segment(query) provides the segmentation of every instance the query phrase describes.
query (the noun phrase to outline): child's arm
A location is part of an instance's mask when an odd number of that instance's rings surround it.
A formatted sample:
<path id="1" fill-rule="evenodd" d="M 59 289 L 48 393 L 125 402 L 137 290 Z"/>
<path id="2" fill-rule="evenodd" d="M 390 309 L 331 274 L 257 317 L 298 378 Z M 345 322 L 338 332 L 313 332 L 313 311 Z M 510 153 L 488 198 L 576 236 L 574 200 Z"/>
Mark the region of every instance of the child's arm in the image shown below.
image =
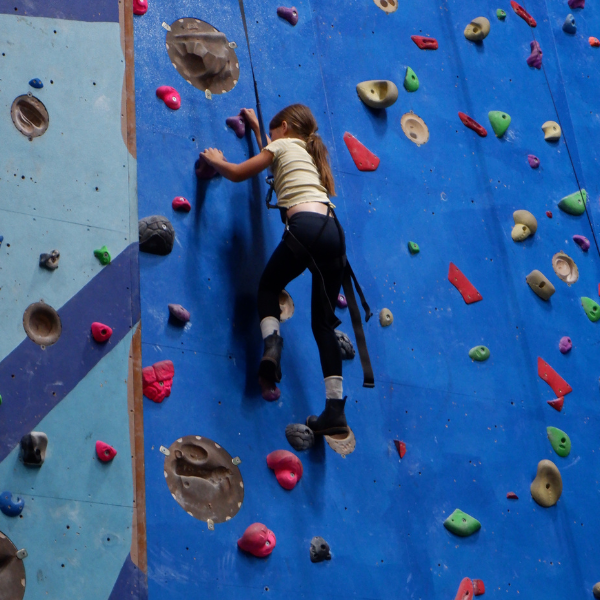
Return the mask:
<path id="1" fill-rule="evenodd" d="M 262 151 L 257 155 L 239 164 L 230 163 L 226 161 L 223 154 L 219 149 L 209 148 L 200 154 L 207 163 L 211 165 L 217 172 L 227 179 L 234 182 L 241 182 L 255 176 L 272 164 L 274 157 L 273 153 L 269 151 Z"/>
<path id="2" fill-rule="evenodd" d="M 263 148 L 262 141 L 260 133 L 260 128 L 258 120 L 254 110 L 252 109 L 244 108 L 239 112 L 244 118 L 254 133 L 260 150 L 264 149 Z M 268 145 L 271 141 L 268 135 L 266 135 L 267 143 Z"/>

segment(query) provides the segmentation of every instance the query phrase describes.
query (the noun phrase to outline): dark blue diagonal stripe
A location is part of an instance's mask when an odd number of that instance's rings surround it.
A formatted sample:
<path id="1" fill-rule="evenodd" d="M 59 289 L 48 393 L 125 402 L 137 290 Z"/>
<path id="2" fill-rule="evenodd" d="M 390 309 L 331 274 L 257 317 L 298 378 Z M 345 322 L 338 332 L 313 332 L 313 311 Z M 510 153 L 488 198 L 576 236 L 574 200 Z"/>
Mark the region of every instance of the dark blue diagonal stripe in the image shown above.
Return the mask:
<path id="1" fill-rule="evenodd" d="M 123 565 L 122 569 L 110 595 L 109 600 L 128 600 L 132 599 L 139 600 L 146 600 L 148 596 L 147 579 L 146 575 L 134 564 L 129 553 Z"/>
<path id="2" fill-rule="evenodd" d="M 30 0 L 0 0 L 0 13 L 18 16 L 41 17 L 92 22 L 119 22 L 118 2 L 114 0 L 95 0 L 91 2 L 85 2 L 73 0 L 48 0 L 31 2 Z"/>

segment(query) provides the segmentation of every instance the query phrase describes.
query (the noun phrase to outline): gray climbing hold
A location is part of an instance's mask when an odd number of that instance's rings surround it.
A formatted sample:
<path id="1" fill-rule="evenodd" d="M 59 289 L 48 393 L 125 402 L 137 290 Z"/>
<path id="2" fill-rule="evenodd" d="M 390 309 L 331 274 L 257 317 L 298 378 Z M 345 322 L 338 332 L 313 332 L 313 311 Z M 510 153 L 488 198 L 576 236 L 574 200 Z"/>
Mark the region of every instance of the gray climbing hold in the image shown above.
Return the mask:
<path id="1" fill-rule="evenodd" d="M 331 560 L 331 556 L 329 544 L 321 537 L 316 536 L 312 538 L 310 548 L 310 558 L 311 562 L 316 563 L 321 562 L 325 560 Z"/>
<path id="2" fill-rule="evenodd" d="M 165 216 L 156 215 L 140 219 L 138 223 L 139 231 L 139 247 L 140 251 L 159 255 L 166 255 L 171 252 L 174 244 L 175 236 L 175 232 L 169 220 Z"/>
<path id="3" fill-rule="evenodd" d="M 44 253 L 40 254 L 39 266 L 47 269 L 52 271 L 58 268 L 59 264 L 60 254 L 58 250 L 53 250 L 49 253 Z"/>
<path id="4" fill-rule="evenodd" d="M 335 330 L 336 337 L 342 354 L 342 359 L 345 360 L 353 359 L 356 353 L 352 343 L 350 339 L 346 334 L 339 330 Z"/>
<path id="5" fill-rule="evenodd" d="M 593 594 L 594 598 L 599 599 L 600 599 L 600 582 L 599 582 L 595 584 L 593 588 Z"/>
<path id="6" fill-rule="evenodd" d="M 295 450 L 300 451 L 308 449 L 313 446 L 315 441 L 314 434 L 311 429 L 304 424 L 289 424 L 285 430 L 285 434 L 288 441 Z"/>
<path id="7" fill-rule="evenodd" d="M 20 443 L 20 458 L 26 466 L 37 467 L 41 467 L 45 459 L 48 442 L 48 438 L 46 434 L 41 432 L 32 432 L 23 436 Z"/>

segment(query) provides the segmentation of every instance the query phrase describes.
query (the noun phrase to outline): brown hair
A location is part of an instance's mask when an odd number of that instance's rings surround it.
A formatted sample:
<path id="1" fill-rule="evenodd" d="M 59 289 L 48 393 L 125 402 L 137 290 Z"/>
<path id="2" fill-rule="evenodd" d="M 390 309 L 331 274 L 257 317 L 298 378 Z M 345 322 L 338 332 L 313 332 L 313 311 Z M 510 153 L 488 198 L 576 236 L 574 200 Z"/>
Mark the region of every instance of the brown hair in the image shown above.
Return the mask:
<path id="1" fill-rule="evenodd" d="M 306 142 L 306 149 L 313 159 L 316 167 L 319 173 L 322 185 L 326 189 L 329 196 L 335 196 L 335 187 L 334 180 L 328 158 L 328 150 L 321 138 L 317 133 L 318 127 L 316 120 L 310 109 L 306 106 L 301 104 L 293 104 L 279 111 L 272 119 L 269 125 L 269 129 L 277 129 L 285 120 L 291 132 L 301 139 Z"/>

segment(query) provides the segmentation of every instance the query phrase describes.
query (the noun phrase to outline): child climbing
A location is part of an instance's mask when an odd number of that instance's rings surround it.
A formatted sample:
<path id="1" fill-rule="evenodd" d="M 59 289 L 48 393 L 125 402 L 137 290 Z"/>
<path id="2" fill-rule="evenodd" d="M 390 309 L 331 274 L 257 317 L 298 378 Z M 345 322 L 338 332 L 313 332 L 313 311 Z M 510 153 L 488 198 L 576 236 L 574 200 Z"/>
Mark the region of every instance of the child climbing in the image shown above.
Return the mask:
<path id="1" fill-rule="evenodd" d="M 344 233 L 334 213 L 330 197 L 335 196 L 335 187 L 326 146 L 317 132 L 317 123 L 310 109 L 302 104 L 294 104 L 278 112 L 270 122 L 268 144 L 263 148 L 258 120 L 253 109 L 243 109 L 241 113 L 254 133 L 261 152 L 243 163 L 235 164 L 226 161 L 221 151 L 209 147 L 200 156 L 221 175 L 234 182 L 245 181 L 271 166 L 274 177 L 273 185 L 286 227 L 283 238 L 268 262 L 259 283 L 258 306 L 264 349 L 258 372 L 263 398 L 272 402 L 280 397 L 280 391 L 276 384 L 281 381 L 281 358 L 283 339 L 280 334 L 280 292 L 308 268 L 312 274 L 311 319 L 312 331 L 318 347 L 325 386 L 326 400 L 325 408 L 319 416 L 308 416 L 307 425 L 317 434 L 341 434 L 349 432 L 344 410 L 346 400 L 343 395 L 342 358 L 335 331 L 339 321 L 333 312 L 347 269 Z"/>

